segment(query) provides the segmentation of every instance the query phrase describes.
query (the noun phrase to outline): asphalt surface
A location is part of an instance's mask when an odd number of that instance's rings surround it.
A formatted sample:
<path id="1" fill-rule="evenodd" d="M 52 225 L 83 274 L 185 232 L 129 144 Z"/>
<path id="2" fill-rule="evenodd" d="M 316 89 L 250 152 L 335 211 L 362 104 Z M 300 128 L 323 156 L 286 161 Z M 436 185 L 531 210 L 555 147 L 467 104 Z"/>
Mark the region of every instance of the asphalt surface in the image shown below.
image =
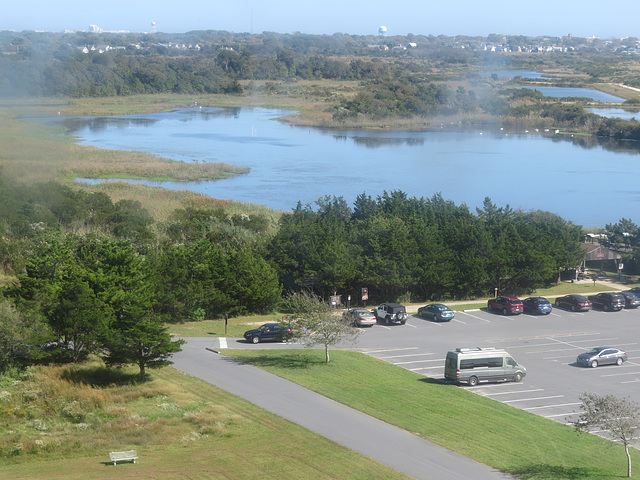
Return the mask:
<path id="1" fill-rule="evenodd" d="M 272 374 L 215 353 L 212 349 L 217 346 L 217 339 L 207 338 L 187 338 L 182 351 L 174 356 L 174 368 L 214 385 L 342 445 L 414 478 L 428 480 L 440 479 L 455 480 L 490 480 L 514 478 L 420 438 L 415 435 L 322 396 Z"/>

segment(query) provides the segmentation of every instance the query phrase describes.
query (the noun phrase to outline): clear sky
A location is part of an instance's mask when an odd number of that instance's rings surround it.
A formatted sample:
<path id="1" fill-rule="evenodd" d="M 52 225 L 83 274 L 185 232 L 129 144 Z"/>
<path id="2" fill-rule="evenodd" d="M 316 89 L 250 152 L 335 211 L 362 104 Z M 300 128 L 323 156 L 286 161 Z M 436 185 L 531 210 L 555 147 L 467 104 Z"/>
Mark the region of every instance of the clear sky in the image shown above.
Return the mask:
<path id="1" fill-rule="evenodd" d="M 561 36 L 569 34 L 582 37 L 619 38 L 630 36 L 640 37 L 640 0 L 535 0 L 523 2 L 496 0 L 417 0 L 400 2 L 387 0 L 323 0 L 310 2 L 306 0 L 193 0 L 189 1 L 169 0 L 61 0 L 5 0 L 0 11 L 0 30 L 46 30 L 50 31 L 87 30 L 90 25 L 96 25 L 105 30 L 127 30 L 133 32 L 149 32 L 154 21 L 158 32 L 179 33 L 194 30 L 220 30 L 255 33 L 263 32 L 324 34 L 343 33 L 359 35 L 377 34 L 379 26 L 387 26 L 388 35 L 420 34 L 485 36 L 491 33 L 536 36 L 542 35 Z"/>

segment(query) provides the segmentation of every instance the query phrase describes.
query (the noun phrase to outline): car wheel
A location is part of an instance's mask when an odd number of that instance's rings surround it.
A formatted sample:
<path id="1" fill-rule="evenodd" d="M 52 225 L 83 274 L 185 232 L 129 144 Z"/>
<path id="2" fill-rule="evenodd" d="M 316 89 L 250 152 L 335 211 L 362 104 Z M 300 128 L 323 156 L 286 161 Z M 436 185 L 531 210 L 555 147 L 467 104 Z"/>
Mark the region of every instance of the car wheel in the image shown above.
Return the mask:
<path id="1" fill-rule="evenodd" d="M 619 366 L 621 366 L 623 362 L 622 358 L 618 358 L 616 361 L 616 364 Z"/>
<path id="2" fill-rule="evenodd" d="M 388 316 L 386 317 L 385 318 L 385 323 L 387 326 L 390 325 L 391 321 L 389 316 Z"/>
<path id="3" fill-rule="evenodd" d="M 404 319 L 400 321 L 401 325 L 407 324 L 406 323 L 406 319 Z"/>
<path id="4" fill-rule="evenodd" d="M 520 382 L 522 379 L 522 374 L 519 372 L 517 372 L 514 377 L 514 381 L 516 382 Z"/>
<path id="5" fill-rule="evenodd" d="M 492 311 L 492 307 L 490 303 L 489 305 L 488 303 L 487 310 L 491 312 Z"/>
<path id="6" fill-rule="evenodd" d="M 474 376 L 471 376 L 468 381 L 469 386 L 476 386 L 478 383 L 478 378 Z"/>
<path id="7" fill-rule="evenodd" d="M 503 308 L 502 313 L 503 315 L 507 315 L 507 309 L 505 308 Z"/>
<path id="8" fill-rule="evenodd" d="M 253 344 L 258 344 L 260 342 L 260 338 L 258 336 L 254 336 L 253 338 L 252 336 L 252 340 L 251 338 Z"/>
<path id="9" fill-rule="evenodd" d="M 596 368 L 598 366 L 598 362 L 597 360 L 593 360 L 590 364 L 590 365 L 592 368 Z"/>
<path id="10" fill-rule="evenodd" d="M 573 305 L 572 304 L 571 309 L 574 313 L 576 310 L 576 309 L 575 305 Z"/>

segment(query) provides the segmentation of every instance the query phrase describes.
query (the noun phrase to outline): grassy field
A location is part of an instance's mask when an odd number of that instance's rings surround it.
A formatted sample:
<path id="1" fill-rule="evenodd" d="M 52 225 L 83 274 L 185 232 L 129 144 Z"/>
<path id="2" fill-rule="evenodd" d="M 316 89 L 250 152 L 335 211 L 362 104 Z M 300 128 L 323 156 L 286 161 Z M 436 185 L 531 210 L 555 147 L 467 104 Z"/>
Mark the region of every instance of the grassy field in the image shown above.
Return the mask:
<path id="1" fill-rule="evenodd" d="M 66 480 L 123 478 L 212 480 L 309 479 L 325 480 L 340 478 L 359 480 L 378 479 L 403 480 L 407 477 L 206 383 L 169 368 L 154 372 L 149 383 L 137 384 L 132 371 L 112 371 L 95 362 L 76 367 L 44 367 L 30 370 L 26 376 L 0 379 L 0 473 L 6 479 L 39 480 L 44 478 Z M 136 464 L 122 463 L 114 467 L 109 461 L 108 452 L 136 449 L 140 458 Z"/>
<path id="2" fill-rule="evenodd" d="M 577 434 L 573 428 L 526 412 L 490 399 L 476 395 L 458 387 L 439 383 L 412 372 L 356 352 L 333 351 L 331 364 L 324 363 L 323 351 L 315 350 L 225 350 L 223 354 L 255 365 L 319 393 L 469 457 L 520 478 L 533 480 L 568 479 L 576 480 L 591 479 L 607 480 L 626 476 L 626 457 L 622 446 L 590 434 Z M 640 465 L 640 452 L 632 449 L 633 464 Z"/>

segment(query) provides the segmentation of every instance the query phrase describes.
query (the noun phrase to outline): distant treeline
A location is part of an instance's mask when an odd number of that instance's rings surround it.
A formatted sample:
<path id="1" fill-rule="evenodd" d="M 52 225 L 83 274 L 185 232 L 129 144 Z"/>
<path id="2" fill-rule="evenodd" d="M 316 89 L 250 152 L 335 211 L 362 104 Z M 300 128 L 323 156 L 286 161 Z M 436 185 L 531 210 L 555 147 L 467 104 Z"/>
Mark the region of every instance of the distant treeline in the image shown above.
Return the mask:
<path id="1" fill-rule="evenodd" d="M 623 62 L 612 54 L 601 54 L 533 56 L 538 65 L 532 63 L 532 55 L 505 56 L 472 48 L 458 48 L 472 43 L 467 38 L 412 36 L 387 38 L 370 36 L 326 35 L 233 34 L 226 32 L 191 32 L 179 35 L 157 34 L 120 35 L 83 32 L 69 34 L 0 32 L 0 97 L 40 96 L 87 97 L 126 96 L 140 94 L 295 94 L 323 98 L 336 123 L 395 118 L 456 116 L 456 121 L 519 124 L 534 128 L 557 128 L 619 139 L 640 140 L 640 128 L 637 122 L 609 120 L 583 110 L 590 100 L 582 98 L 551 98 L 533 90 L 513 89 L 518 80 L 505 85 L 497 75 L 478 75 L 478 67 L 489 60 L 497 68 L 537 67 L 564 68 L 584 73 L 588 82 L 624 81 L 631 86 L 638 81 L 632 68 L 626 76 L 613 67 Z M 357 91 L 347 94 L 322 86 L 296 86 L 297 80 L 324 80 L 357 82 Z M 513 37 L 510 42 L 526 42 L 527 38 Z M 638 107 L 638 102 L 628 102 L 630 107 Z"/>

